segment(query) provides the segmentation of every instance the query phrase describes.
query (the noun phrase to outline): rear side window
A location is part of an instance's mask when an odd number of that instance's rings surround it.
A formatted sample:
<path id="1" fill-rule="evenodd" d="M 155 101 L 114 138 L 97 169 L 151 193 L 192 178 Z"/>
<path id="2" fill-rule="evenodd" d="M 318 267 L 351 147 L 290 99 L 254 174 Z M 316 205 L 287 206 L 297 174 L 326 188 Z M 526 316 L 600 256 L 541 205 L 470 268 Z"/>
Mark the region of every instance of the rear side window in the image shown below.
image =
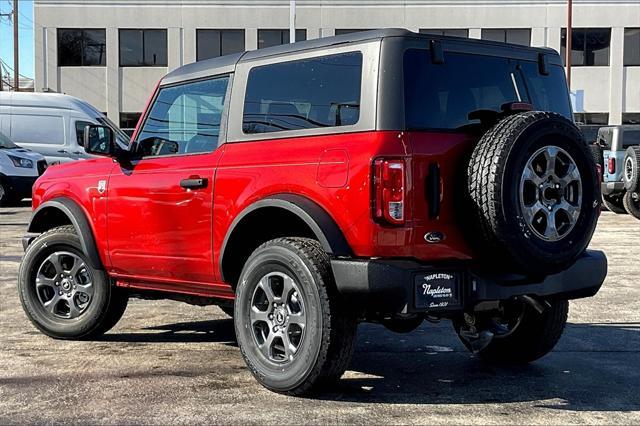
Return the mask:
<path id="1" fill-rule="evenodd" d="M 353 52 L 255 67 L 249 73 L 245 98 L 243 118 L 243 133 L 248 134 L 353 125 L 359 121 L 362 66 L 362 55 L 358 52 Z"/>
<path id="2" fill-rule="evenodd" d="M 571 120 L 571 110 L 564 73 L 560 66 L 550 66 L 549 75 L 539 75 L 537 63 L 513 60 L 508 58 L 449 52 L 445 52 L 445 64 L 433 64 L 426 49 L 410 49 L 405 53 L 404 62 L 405 108 L 407 129 L 414 130 L 440 129 L 445 130 L 464 130 L 465 126 L 477 124 L 479 120 L 470 120 L 468 116 L 473 111 L 484 109 L 499 111 L 504 103 L 520 101 L 531 103 L 537 110 L 558 112 Z"/>
<path id="3" fill-rule="evenodd" d="M 11 117 L 11 139 L 17 144 L 24 143 L 43 144 L 64 145 L 64 122 L 62 116 L 51 116 L 18 114 L 13 114 Z"/>
<path id="4" fill-rule="evenodd" d="M 623 148 L 627 148 L 631 146 L 633 146 L 640 145 L 640 130 L 637 130 L 625 129 L 623 133 Z"/>
<path id="5" fill-rule="evenodd" d="M 211 152 L 217 147 L 222 115 L 229 77 L 224 77 L 210 80 L 200 81 L 161 88 L 146 119 L 138 137 L 138 151 L 143 156 L 151 156 Z"/>

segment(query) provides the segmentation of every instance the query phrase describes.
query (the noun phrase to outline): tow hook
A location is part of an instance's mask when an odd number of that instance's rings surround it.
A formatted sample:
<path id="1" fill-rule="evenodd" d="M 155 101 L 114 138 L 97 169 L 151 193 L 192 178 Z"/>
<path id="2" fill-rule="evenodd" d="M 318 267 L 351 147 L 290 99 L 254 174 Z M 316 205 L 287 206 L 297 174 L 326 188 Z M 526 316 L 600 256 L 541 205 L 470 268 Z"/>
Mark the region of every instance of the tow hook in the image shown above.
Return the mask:
<path id="1" fill-rule="evenodd" d="M 464 313 L 464 320 L 465 323 L 461 328 L 459 332 L 460 337 L 464 339 L 468 343 L 469 347 L 473 353 L 477 353 L 488 346 L 493 339 L 494 333 L 488 330 L 478 331 L 476 325 L 476 318 L 474 314 Z"/>

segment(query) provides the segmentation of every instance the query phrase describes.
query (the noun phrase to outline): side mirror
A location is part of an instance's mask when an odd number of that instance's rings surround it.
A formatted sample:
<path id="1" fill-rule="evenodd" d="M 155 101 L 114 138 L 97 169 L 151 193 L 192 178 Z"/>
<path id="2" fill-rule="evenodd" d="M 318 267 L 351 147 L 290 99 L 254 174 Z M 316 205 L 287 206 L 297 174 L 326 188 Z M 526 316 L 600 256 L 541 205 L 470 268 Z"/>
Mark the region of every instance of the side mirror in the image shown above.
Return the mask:
<path id="1" fill-rule="evenodd" d="M 116 150 L 114 133 L 112 129 L 106 126 L 96 125 L 87 125 L 85 128 L 83 145 L 86 153 L 103 156 L 114 156 Z"/>

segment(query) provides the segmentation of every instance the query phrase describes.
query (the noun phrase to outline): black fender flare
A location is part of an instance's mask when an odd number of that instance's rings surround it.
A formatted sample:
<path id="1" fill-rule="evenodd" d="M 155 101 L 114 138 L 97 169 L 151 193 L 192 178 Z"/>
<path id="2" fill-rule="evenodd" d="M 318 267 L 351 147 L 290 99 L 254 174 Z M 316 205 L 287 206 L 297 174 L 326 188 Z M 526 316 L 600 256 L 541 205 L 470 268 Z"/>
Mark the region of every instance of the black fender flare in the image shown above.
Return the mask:
<path id="1" fill-rule="evenodd" d="M 280 208 L 294 214 L 306 223 L 327 253 L 337 257 L 352 257 L 352 250 L 339 227 L 332 217 L 320 205 L 306 197 L 295 194 L 275 194 L 255 202 L 244 209 L 233 221 L 226 234 L 220 251 L 219 264 L 220 272 L 223 272 L 223 263 L 228 243 L 236 228 L 246 216 L 262 208 L 273 207 Z"/>
<path id="2" fill-rule="evenodd" d="M 94 269 L 105 270 L 98 252 L 94 235 L 88 219 L 80 206 L 74 201 L 66 197 L 58 197 L 42 203 L 34 212 L 31 218 L 28 228 L 28 233 L 42 233 L 48 229 L 39 226 L 49 210 L 55 209 L 63 213 L 69 220 L 74 227 L 80 239 L 83 252 L 86 254 L 91 265 Z"/>

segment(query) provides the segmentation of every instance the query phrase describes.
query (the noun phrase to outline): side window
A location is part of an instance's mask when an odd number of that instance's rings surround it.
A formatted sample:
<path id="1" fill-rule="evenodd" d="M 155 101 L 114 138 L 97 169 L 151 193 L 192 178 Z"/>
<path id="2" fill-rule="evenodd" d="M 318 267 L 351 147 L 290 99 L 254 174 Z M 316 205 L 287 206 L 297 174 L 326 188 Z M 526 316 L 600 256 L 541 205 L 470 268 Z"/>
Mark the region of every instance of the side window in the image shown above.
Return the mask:
<path id="1" fill-rule="evenodd" d="M 84 146 L 84 131 L 86 126 L 93 124 L 93 123 L 85 121 L 76 121 L 75 124 L 75 133 L 78 145 L 80 146 Z"/>
<path id="2" fill-rule="evenodd" d="M 223 77 L 216 79 L 187 83 L 160 89 L 138 137 L 138 151 L 143 156 L 152 156 L 212 152 L 217 147 L 221 120 L 229 78 Z"/>
<path id="3" fill-rule="evenodd" d="M 247 134 L 266 133 L 280 131 L 354 125 L 359 121 L 362 63 L 362 54 L 358 52 L 347 53 L 261 66 L 251 69 L 248 77 L 243 114 L 243 132 Z"/>
<path id="4" fill-rule="evenodd" d="M 25 143 L 41 144 L 64 145 L 64 122 L 62 116 L 41 116 L 22 114 L 13 114 L 11 117 L 11 138 L 16 144 Z M 32 125 L 37 122 L 37 126 Z"/>

